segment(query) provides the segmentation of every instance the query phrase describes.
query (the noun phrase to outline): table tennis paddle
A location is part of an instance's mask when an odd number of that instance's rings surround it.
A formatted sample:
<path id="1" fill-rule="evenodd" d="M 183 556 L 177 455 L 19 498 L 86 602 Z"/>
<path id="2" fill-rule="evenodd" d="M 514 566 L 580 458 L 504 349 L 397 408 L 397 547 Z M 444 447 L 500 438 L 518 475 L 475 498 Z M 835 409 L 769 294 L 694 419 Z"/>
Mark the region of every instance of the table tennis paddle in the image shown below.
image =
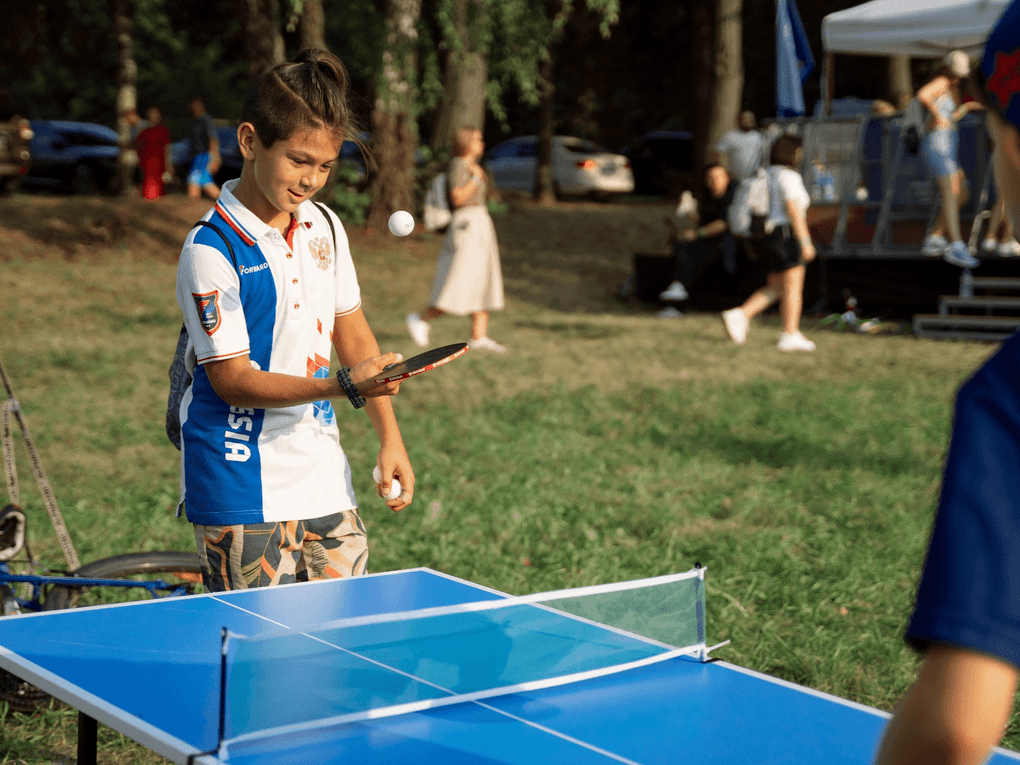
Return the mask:
<path id="1" fill-rule="evenodd" d="M 462 342 L 431 349 L 406 360 L 384 367 L 381 376 L 374 377 L 375 383 L 386 383 L 406 379 L 430 370 L 447 363 L 467 352 L 468 348 L 467 343 Z"/>

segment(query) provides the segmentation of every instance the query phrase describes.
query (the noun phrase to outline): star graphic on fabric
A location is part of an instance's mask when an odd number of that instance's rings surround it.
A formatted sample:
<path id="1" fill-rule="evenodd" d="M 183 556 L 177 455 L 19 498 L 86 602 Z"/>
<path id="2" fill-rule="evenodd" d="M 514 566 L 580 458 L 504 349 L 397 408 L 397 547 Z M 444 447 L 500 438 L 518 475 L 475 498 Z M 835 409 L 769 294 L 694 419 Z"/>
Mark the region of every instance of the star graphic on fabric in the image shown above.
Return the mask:
<path id="1" fill-rule="evenodd" d="M 1020 48 L 1012 53 L 1008 54 L 1001 51 L 996 53 L 994 71 L 987 81 L 986 86 L 987 90 L 995 95 L 1001 109 L 1007 110 L 1011 99 L 1020 89 Z"/>

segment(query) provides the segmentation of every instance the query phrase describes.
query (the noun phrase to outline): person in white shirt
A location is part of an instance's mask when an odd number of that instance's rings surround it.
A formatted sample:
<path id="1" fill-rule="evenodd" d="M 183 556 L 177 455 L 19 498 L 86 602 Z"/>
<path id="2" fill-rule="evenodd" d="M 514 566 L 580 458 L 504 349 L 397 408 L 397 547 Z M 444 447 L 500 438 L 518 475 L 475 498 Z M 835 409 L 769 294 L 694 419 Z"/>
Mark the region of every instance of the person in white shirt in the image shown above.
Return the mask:
<path id="1" fill-rule="evenodd" d="M 764 156 L 765 139 L 757 129 L 755 115 L 749 111 L 743 111 L 738 118 L 738 129 L 725 132 L 715 146 L 712 161 L 722 164 L 727 170 L 731 178 L 738 181 L 751 176 L 761 167 Z"/>
<path id="2" fill-rule="evenodd" d="M 758 249 L 758 262 L 767 274 L 767 284 L 755 292 L 739 307 L 723 312 L 722 317 L 728 335 L 737 344 L 745 343 L 751 319 L 779 300 L 783 331 L 776 346 L 782 351 L 814 351 L 816 345 L 799 331 L 803 299 L 802 295 L 807 263 L 815 258 L 816 253 L 807 224 L 806 211 L 810 204 L 810 197 L 798 169 L 803 159 L 802 140 L 797 136 L 783 135 L 772 146 L 770 158 L 771 165 L 766 172 L 768 176 L 770 207 L 765 236 Z"/>

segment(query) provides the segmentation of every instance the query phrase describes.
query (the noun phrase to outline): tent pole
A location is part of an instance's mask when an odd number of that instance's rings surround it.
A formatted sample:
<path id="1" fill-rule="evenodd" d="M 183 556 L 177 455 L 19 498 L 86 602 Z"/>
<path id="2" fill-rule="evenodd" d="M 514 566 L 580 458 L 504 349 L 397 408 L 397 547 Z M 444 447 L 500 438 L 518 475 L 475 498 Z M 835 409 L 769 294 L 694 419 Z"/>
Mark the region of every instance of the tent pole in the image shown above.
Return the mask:
<path id="1" fill-rule="evenodd" d="M 824 55 L 823 66 L 824 71 L 823 76 L 823 114 L 827 116 L 831 116 L 833 111 L 832 106 L 834 91 L 834 53 L 828 52 Z"/>

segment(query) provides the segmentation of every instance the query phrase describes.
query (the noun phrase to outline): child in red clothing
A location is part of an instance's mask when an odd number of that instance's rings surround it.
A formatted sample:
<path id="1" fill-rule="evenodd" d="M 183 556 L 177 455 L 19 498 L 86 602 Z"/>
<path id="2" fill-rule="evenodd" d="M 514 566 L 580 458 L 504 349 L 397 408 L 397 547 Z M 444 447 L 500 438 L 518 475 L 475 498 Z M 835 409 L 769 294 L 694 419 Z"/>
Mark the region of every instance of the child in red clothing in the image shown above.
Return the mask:
<path id="1" fill-rule="evenodd" d="M 171 174 L 168 169 L 172 167 L 170 156 L 170 148 L 171 138 L 169 130 L 162 122 L 162 113 L 158 107 L 152 106 L 148 110 L 148 125 L 137 136 L 135 140 L 139 163 L 142 173 L 142 194 L 145 199 L 155 199 L 165 194 L 164 183 Z"/>

